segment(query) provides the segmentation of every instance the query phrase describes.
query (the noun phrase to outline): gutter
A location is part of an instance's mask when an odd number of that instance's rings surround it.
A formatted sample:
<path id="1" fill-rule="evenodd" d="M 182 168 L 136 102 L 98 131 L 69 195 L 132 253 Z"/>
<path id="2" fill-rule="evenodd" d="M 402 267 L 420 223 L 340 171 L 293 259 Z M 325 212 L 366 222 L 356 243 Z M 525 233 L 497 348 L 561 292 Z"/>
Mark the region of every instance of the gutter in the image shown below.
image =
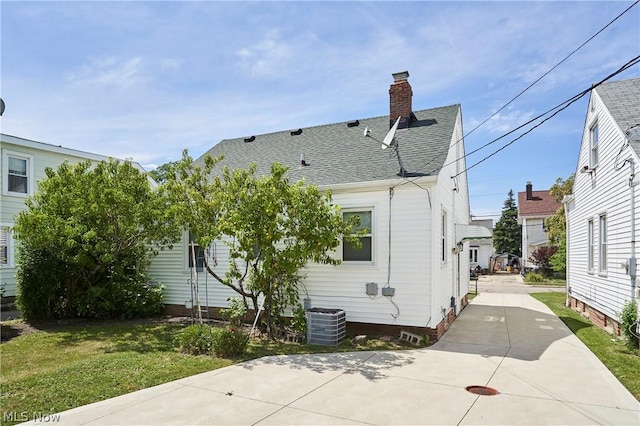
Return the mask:
<path id="1" fill-rule="evenodd" d="M 399 178 L 401 179 L 390 179 L 359 182 L 353 182 L 337 184 L 333 184 L 317 185 L 320 190 L 330 190 L 334 192 L 339 191 L 359 190 L 382 189 L 388 190 L 389 187 L 397 188 L 397 187 L 405 184 L 409 184 L 406 179 Z M 412 182 L 418 184 L 433 185 L 437 183 L 437 176 L 427 176 L 425 177 L 421 177 L 417 179 L 413 179 Z"/>

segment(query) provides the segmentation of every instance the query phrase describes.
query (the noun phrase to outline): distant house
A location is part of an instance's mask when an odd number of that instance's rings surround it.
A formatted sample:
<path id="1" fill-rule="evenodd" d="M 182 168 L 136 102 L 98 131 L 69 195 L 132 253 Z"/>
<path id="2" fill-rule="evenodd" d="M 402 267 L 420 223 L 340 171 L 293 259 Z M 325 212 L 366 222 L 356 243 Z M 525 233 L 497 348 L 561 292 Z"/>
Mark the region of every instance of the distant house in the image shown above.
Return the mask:
<path id="1" fill-rule="evenodd" d="M 288 178 L 292 181 L 303 179 L 324 189 L 331 189 L 334 203 L 340 205 L 345 214 L 357 215 L 370 230 L 362 250 L 355 252 L 340 247 L 334 255 L 343 261 L 339 266 L 310 264 L 305 271 L 304 296 L 308 307 L 339 309 L 346 311 L 347 329 L 391 333 L 398 327 L 439 337 L 466 304 L 469 282 L 469 259 L 467 239 L 471 230 L 468 191 L 465 169 L 461 106 L 453 105 L 414 111 L 412 107 L 412 89 L 406 72 L 395 74 L 390 89 L 390 113 L 386 115 L 221 141 L 208 151 L 211 156 L 225 155 L 221 165 L 231 169 L 246 168 L 253 162 L 257 163 L 259 176 L 268 174 L 272 163 L 277 161 L 289 167 Z M 185 314 L 193 303 L 188 282 L 190 275 L 186 235 L 182 246 L 161 252 L 151 267 L 150 274 L 166 287 L 167 312 Z M 199 282 L 208 279 L 207 296 L 201 296 L 201 303 L 213 307 L 226 307 L 227 298 L 237 294 L 207 277 L 201 277 Z M 395 138 L 400 150 L 402 166 L 391 150 L 381 150 L 381 142 L 399 116 L 401 120 Z M 213 251 L 217 272 L 224 273 L 229 263 L 223 244 L 214 244 Z M 378 284 L 374 294 L 367 294 L 367 283 Z M 365 127 L 375 140 L 364 136 Z M 387 297 L 382 295 L 382 287 L 395 289 L 385 291 Z"/>
<path id="2" fill-rule="evenodd" d="M 571 305 L 600 326 L 619 334 L 618 324 L 623 307 L 633 298 L 638 298 L 637 265 L 640 249 L 640 145 L 640 78 L 605 83 L 592 90 L 587 111 L 572 195 L 564 198 L 567 211 L 567 262 L 568 300 Z"/>
<path id="3" fill-rule="evenodd" d="M 531 255 L 537 248 L 548 246 L 549 241 L 545 224 L 545 219 L 555 214 L 562 205 L 551 195 L 549 190 L 533 190 L 533 186 L 531 182 L 527 182 L 525 192 L 518 192 L 518 222 L 522 227 L 522 254 L 521 258 L 522 262 L 521 266 L 526 269 L 535 265 L 529 259 Z"/>
<path id="4" fill-rule="evenodd" d="M 16 291 L 15 269 L 16 265 L 15 252 L 15 242 L 9 230 L 14 224 L 14 217 L 21 211 L 26 209 L 25 200 L 36 192 L 38 181 L 45 177 L 45 169 L 49 167 L 55 169 L 65 161 L 74 164 L 86 160 L 99 161 L 108 161 L 109 157 L 30 140 L 0 133 L 0 150 L 2 165 L 0 176 L 0 180 L 2 187 L 0 217 L 0 284 L 5 290 L 4 296 L 11 298 L 15 297 Z M 135 164 L 142 171 L 142 166 Z"/>
<path id="5" fill-rule="evenodd" d="M 469 256 L 470 268 L 472 271 L 478 268 L 484 273 L 484 272 L 489 270 L 491 259 L 495 253 L 492 236 L 494 227 L 492 219 L 485 219 L 483 220 L 472 220 L 471 225 L 485 228 L 488 232 L 486 234 L 491 235 L 484 238 L 469 239 Z"/>

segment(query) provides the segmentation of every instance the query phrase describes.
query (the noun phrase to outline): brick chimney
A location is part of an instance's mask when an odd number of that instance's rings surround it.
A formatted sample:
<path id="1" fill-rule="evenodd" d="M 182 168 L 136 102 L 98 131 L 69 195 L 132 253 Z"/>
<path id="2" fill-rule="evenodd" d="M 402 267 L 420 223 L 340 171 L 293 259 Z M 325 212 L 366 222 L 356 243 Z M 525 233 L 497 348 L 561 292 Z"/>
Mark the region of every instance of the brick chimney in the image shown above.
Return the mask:
<path id="1" fill-rule="evenodd" d="M 408 71 L 401 72 L 392 74 L 394 81 L 389 90 L 390 100 L 390 128 L 401 115 L 401 118 L 398 128 L 408 128 L 411 122 L 412 116 L 412 88 L 407 80 L 409 76 Z"/>
<path id="2" fill-rule="evenodd" d="M 531 200 L 533 199 L 532 188 L 532 184 L 529 180 L 526 185 L 526 200 L 530 201 Z"/>

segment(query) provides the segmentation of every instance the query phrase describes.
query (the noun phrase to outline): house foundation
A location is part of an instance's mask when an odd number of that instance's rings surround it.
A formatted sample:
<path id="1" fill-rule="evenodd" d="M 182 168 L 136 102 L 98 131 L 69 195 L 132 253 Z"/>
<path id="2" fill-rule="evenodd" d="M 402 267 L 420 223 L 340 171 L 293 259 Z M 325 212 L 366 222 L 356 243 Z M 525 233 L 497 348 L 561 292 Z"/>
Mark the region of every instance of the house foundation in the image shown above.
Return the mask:
<path id="1" fill-rule="evenodd" d="M 591 306 L 586 303 L 571 296 L 569 300 L 571 308 L 582 315 L 584 317 L 588 319 L 594 324 L 600 328 L 616 336 L 621 336 L 620 324 L 614 319 L 608 316 L 604 313 Z"/>
<path id="2" fill-rule="evenodd" d="M 454 308 L 450 308 L 443 319 L 434 327 L 425 327 L 367 323 L 355 322 L 346 322 L 346 330 L 347 336 L 353 336 L 365 334 L 375 336 L 379 336 L 388 335 L 396 337 L 400 336 L 401 332 L 405 331 L 423 336 L 428 336 L 430 342 L 435 342 L 441 338 L 455 320 L 459 314 Z M 182 305 L 171 305 L 165 305 L 163 314 L 170 316 L 191 316 L 193 310 Z M 214 320 L 221 320 L 223 319 L 219 312 L 221 308 L 215 307 L 202 307 L 203 311 L 202 316 Z M 461 299 L 461 310 L 468 305 L 468 299 L 466 295 Z M 253 322 L 255 317 L 252 310 L 247 315 L 246 320 Z"/>

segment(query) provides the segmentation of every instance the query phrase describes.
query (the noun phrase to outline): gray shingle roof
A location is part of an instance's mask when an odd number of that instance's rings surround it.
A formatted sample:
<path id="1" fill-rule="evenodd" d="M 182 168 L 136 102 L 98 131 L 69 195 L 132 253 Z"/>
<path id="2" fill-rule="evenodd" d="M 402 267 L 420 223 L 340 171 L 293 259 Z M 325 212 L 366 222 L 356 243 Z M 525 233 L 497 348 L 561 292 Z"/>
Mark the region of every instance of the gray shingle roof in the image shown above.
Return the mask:
<path id="1" fill-rule="evenodd" d="M 222 140 L 206 153 L 213 156 L 224 155 L 222 164 L 232 169 L 246 168 L 254 161 L 258 166 L 257 175 L 268 175 L 272 163 L 277 161 L 289 167 L 288 177 L 293 181 L 305 178 L 310 184 L 325 185 L 382 180 L 398 178 L 399 165 L 391 149 L 381 150 L 381 144 L 370 138 L 365 138 L 363 132 L 366 126 L 370 129 L 372 138 L 382 141 L 389 129 L 389 115 L 359 120 L 359 126 L 348 127 L 347 122 L 304 128 L 300 135 L 291 135 L 296 129 L 254 136 L 253 142 L 245 142 L 251 135 L 242 138 Z M 426 175 L 436 175 L 445 161 L 461 105 L 453 105 L 413 112 L 416 118 L 408 129 L 398 130 L 396 137 L 404 166 L 408 173 L 418 173 Z M 301 153 L 305 154 L 308 167 L 300 168 Z"/>
<path id="2" fill-rule="evenodd" d="M 629 79 L 605 83 L 595 89 L 605 104 L 610 113 L 623 131 L 635 125 L 640 125 L 640 78 Z M 640 142 L 636 141 L 631 144 L 635 151 L 640 157 Z"/>

